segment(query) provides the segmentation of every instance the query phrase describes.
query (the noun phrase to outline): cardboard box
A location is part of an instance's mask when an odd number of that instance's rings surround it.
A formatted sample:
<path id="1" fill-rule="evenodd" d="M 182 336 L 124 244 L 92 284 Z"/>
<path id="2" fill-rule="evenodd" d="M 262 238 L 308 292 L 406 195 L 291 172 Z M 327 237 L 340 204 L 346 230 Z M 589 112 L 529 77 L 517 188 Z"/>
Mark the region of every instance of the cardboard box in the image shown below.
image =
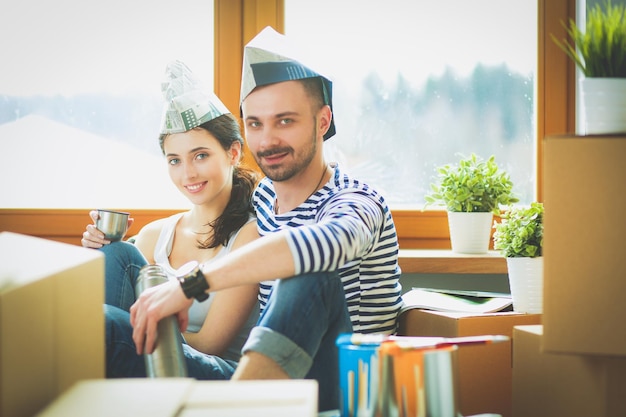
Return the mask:
<path id="1" fill-rule="evenodd" d="M 105 339 L 103 310 L 104 296 L 104 258 L 101 252 L 76 246 L 8 232 L 1 232 L 0 240 L 0 415 L 13 417 L 31 416 L 76 382 L 83 379 L 103 378 L 105 373 Z"/>
<path id="2" fill-rule="evenodd" d="M 626 417 L 626 402 L 623 397 L 626 392 L 626 358 L 621 357 L 544 353 L 540 345 L 545 326 L 535 326 L 517 326 L 514 330 L 513 341 L 513 417 L 555 417 L 559 416 L 576 417 Z"/>
<path id="3" fill-rule="evenodd" d="M 512 365 L 511 342 L 488 345 L 460 347 L 458 351 L 459 407 L 462 415 L 471 415 L 485 413 L 496 413 L 506 417 L 511 417 L 512 397 Z M 410 336 L 429 336 L 454 337 L 484 335 L 499 335 L 512 336 L 514 326 L 526 324 L 541 324 L 541 314 L 522 314 L 510 312 L 481 314 L 442 312 L 414 309 L 406 312 L 400 318 L 399 334 Z"/>
<path id="4" fill-rule="evenodd" d="M 213 416 L 226 417 L 317 417 L 318 386 L 316 380 L 220 381 L 198 381 L 188 378 L 160 378 L 158 379 L 116 379 L 93 381 L 84 381 L 77 384 L 38 415 L 40 417 L 56 417 L 79 416 L 100 417 L 122 416 L 145 417 L 188 417 Z"/>
<path id="5" fill-rule="evenodd" d="M 621 216 L 626 203 L 626 195 L 623 191 L 626 183 L 626 137 L 610 136 L 582 137 L 548 137 L 544 142 L 544 295 L 543 318 L 544 329 L 543 348 L 550 352 L 608 355 L 626 355 L 626 327 L 623 322 L 626 312 L 624 297 L 626 293 L 626 270 L 624 240 L 626 233 L 626 221 Z"/>

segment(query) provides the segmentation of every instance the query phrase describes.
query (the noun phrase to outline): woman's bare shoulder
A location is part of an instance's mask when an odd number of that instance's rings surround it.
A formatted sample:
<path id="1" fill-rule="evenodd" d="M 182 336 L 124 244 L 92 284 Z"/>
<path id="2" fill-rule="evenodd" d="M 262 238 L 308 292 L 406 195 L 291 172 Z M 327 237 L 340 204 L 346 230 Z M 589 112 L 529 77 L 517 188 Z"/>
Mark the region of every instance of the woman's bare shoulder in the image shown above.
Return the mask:
<path id="1" fill-rule="evenodd" d="M 164 218 L 162 219 L 158 219 L 151 222 L 142 227 L 142 228 L 134 238 L 135 244 L 137 247 L 149 261 L 153 262 L 154 251 L 159 237 L 164 226 L 167 222 L 169 218 Z"/>
<path id="2" fill-rule="evenodd" d="M 138 233 L 138 237 L 148 237 L 156 235 L 158 238 L 158 236 L 166 223 L 170 218 L 161 218 L 163 219 L 158 219 L 151 222 L 145 225 Z"/>
<path id="3" fill-rule="evenodd" d="M 256 221 L 251 221 L 242 226 L 233 244 L 233 249 L 240 247 L 250 242 L 259 238 L 260 237 L 258 233 Z"/>

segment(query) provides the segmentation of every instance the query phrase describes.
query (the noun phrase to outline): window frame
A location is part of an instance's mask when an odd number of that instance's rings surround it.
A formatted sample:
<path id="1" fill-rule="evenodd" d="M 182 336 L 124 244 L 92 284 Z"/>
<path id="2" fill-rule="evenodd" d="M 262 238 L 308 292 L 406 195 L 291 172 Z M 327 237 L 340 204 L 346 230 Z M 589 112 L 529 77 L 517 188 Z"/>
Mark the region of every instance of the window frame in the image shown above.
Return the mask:
<path id="1" fill-rule="evenodd" d="M 538 55 L 536 103 L 537 120 L 536 127 L 536 157 L 537 199 L 542 202 L 543 194 L 542 168 L 543 160 L 543 138 L 550 135 L 561 135 L 575 132 L 575 66 L 552 41 L 550 33 L 562 38 L 567 35 L 561 22 L 576 17 L 576 0 L 538 0 Z M 239 114 L 239 96 L 243 49 L 246 43 L 265 26 L 270 25 L 280 32 L 284 32 L 284 0 L 214 0 L 215 38 L 215 73 L 214 84 L 215 92 L 235 115 Z M 84 226 L 90 221 L 86 209 L 0 209 L 0 231 L 12 231 L 79 245 Z M 401 249 L 449 249 L 450 245 L 446 211 L 431 209 L 424 211 L 417 207 L 392 209 Z M 135 233 L 149 221 L 172 214 L 181 210 L 143 209 L 131 209 L 135 222 L 129 233 Z M 244 163 L 258 169 L 248 150 L 244 155 Z"/>
<path id="2" fill-rule="evenodd" d="M 537 200 L 542 202 L 543 194 L 542 170 L 543 156 L 543 138 L 549 135 L 573 133 L 575 129 L 575 69 L 573 64 L 551 39 L 550 33 L 562 39 L 566 34 L 561 22 L 575 17 L 576 0 L 538 0 L 538 61 L 536 85 L 536 156 Z M 239 82 L 241 72 L 243 48 L 252 37 L 267 25 L 271 25 L 280 32 L 284 32 L 284 0 L 215 0 L 215 15 L 216 63 L 214 84 L 217 93 L 231 110 L 238 114 Z M 422 211 L 418 206 L 409 208 L 391 209 L 402 249 L 450 249 L 450 243 L 446 211 L 433 209 Z M 248 152 L 246 163 L 256 167 Z"/>

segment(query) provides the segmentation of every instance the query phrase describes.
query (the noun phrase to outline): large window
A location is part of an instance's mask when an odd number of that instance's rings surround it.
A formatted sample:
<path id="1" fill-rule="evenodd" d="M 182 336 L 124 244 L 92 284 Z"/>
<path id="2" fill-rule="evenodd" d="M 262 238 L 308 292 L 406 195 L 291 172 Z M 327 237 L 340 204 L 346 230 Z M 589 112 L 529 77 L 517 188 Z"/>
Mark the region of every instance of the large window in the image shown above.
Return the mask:
<path id="1" fill-rule="evenodd" d="M 337 135 L 327 143 L 331 148 L 328 158 L 342 163 L 354 174 L 380 189 L 395 208 L 407 205 L 422 205 L 437 166 L 456 161 L 460 156 L 475 153 L 485 158 L 495 154 L 498 164 L 510 173 L 521 201 L 527 204 L 536 198 L 536 142 L 535 85 L 537 62 L 537 2 L 527 0 L 444 0 L 393 0 L 386 2 L 371 0 L 320 0 L 313 2 L 285 0 L 285 33 L 299 43 L 309 45 L 311 56 L 334 81 L 334 100 Z"/>
<path id="2" fill-rule="evenodd" d="M 0 13 L 0 55 L 2 59 L 2 75 L 0 79 L 0 147 L 3 157 L 0 169 L 0 208 L 43 208 L 146 207 L 165 208 L 186 207 L 187 203 L 170 182 L 165 161 L 161 156 L 157 138 L 161 114 L 161 98 L 160 85 L 167 61 L 180 58 L 212 88 L 213 78 L 213 0 L 181 0 L 177 2 L 137 2 L 121 0 L 100 1 L 64 0 L 60 1 L 14 1 Z"/>
<path id="3" fill-rule="evenodd" d="M 574 132 L 575 111 L 574 68 L 571 63 L 551 40 L 549 35 L 565 36 L 561 21 L 574 16 L 576 0 L 520 0 L 493 1 L 486 5 L 482 0 L 459 2 L 457 7 L 448 7 L 434 15 L 424 12 L 440 2 L 419 0 L 409 1 L 391 0 L 387 2 L 364 0 L 354 3 L 349 0 L 314 2 L 282 0 L 194 0 L 199 5 L 185 8 L 187 1 L 178 2 L 175 8 L 168 9 L 171 19 L 155 19 L 155 12 L 162 7 L 158 2 L 145 11 L 131 12 L 132 4 L 113 2 L 101 3 L 100 8 L 115 10 L 121 15 L 134 13 L 133 23 L 127 23 L 124 16 L 113 16 L 103 20 L 111 27 L 104 32 L 115 34 L 118 28 L 125 33 L 123 43 L 133 46 L 130 65 L 103 63 L 96 73 L 87 75 L 94 84 L 98 78 L 107 77 L 110 70 L 128 72 L 137 84 L 147 80 L 146 47 L 137 47 L 138 43 L 163 44 L 163 49 L 184 60 L 208 82 L 212 79 L 212 68 L 203 69 L 201 59 L 211 59 L 212 42 L 198 34 L 205 29 L 209 38 L 215 29 L 215 87 L 218 94 L 231 109 L 237 109 L 238 103 L 242 48 L 263 27 L 269 24 L 298 38 L 300 29 L 289 22 L 294 11 L 307 17 L 300 21 L 304 28 L 311 28 L 316 37 L 303 39 L 314 51 L 320 48 L 337 49 L 343 39 L 359 39 L 367 33 L 356 36 L 360 20 L 366 21 L 370 32 L 381 35 L 366 50 L 393 53 L 408 85 L 407 91 L 413 96 L 401 110 L 408 111 L 416 97 L 425 100 L 424 80 L 412 79 L 412 69 L 430 61 L 424 58 L 427 51 L 440 51 L 440 56 L 477 56 L 471 44 L 465 49 L 453 49 L 472 34 L 489 32 L 487 42 L 503 56 L 518 49 L 521 43 L 526 47 L 538 46 L 537 74 L 527 76 L 537 86 L 535 95 L 530 100 L 537 116 L 530 122 L 536 135 L 536 143 L 523 143 L 519 159 L 526 167 L 519 171 L 523 177 L 513 176 L 519 189 L 526 181 L 528 193 L 538 187 L 538 199 L 542 198 L 541 178 L 542 162 L 542 139 L 547 135 L 558 135 Z M 30 207 L 25 204 L 7 205 L 7 190 L 24 201 L 42 195 L 35 207 L 46 207 L 52 210 L 0 210 L 0 229 L 49 236 L 74 242 L 84 228 L 84 210 L 53 210 L 54 207 L 70 208 L 101 205 L 93 202 L 72 204 L 78 194 L 93 200 L 105 194 L 93 187 L 71 190 L 77 180 L 55 182 L 50 179 L 63 163 L 77 164 L 82 155 L 67 163 L 71 155 L 78 155 L 74 148 L 64 148 L 66 155 L 59 159 L 60 149 L 39 148 L 25 147 L 17 140 L 7 141 L 7 134 L 2 132 L 6 124 L 3 119 L 0 123 L 0 140 L 5 164 L 0 166 L 0 207 Z M 392 177 L 400 191 L 380 186 L 393 202 L 392 207 L 402 248 L 444 248 L 450 246 L 445 212 L 441 210 L 420 211 L 420 195 L 432 177 L 434 165 L 452 160 L 457 152 L 466 152 L 468 148 L 461 146 L 467 132 L 462 131 L 450 143 L 456 148 L 447 150 L 447 157 L 427 162 L 419 155 L 409 155 L 417 148 L 416 144 L 399 146 L 395 128 L 399 126 L 406 130 L 406 126 L 420 127 L 420 135 L 407 135 L 416 142 L 429 136 L 433 141 L 420 145 L 418 150 L 426 155 L 430 148 L 441 141 L 446 135 L 426 136 L 422 130 L 433 131 L 437 126 L 423 127 L 423 118 L 427 115 L 445 114 L 438 112 L 451 97 L 443 95 L 439 103 L 409 117 L 401 117 L 402 121 L 386 127 L 378 142 L 370 141 L 367 146 L 382 146 L 385 152 L 375 148 L 382 156 L 391 154 L 393 149 L 398 162 L 409 160 L 409 167 L 399 175 L 396 159 L 384 166 L 380 163 L 376 166 L 386 178 Z M 3 55 L 3 75 L 0 79 L 0 106 L 3 110 L 7 100 L 6 86 L 12 82 L 4 82 L 11 66 L 11 80 L 24 79 L 29 71 L 19 60 L 22 54 L 39 55 L 35 69 L 38 78 L 46 76 L 46 71 L 57 63 L 40 50 L 55 50 L 60 39 L 57 31 L 73 31 L 59 27 L 77 27 L 75 31 L 83 40 L 80 48 L 70 48 L 79 42 L 75 40 L 64 46 L 71 51 L 76 50 L 77 62 L 84 66 L 83 60 L 96 60 L 99 54 L 109 53 L 113 45 L 103 49 L 101 36 L 91 36 L 92 42 L 88 41 L 88 32 L 95 19 L 92 15 L 103 14 L 103 10 L 88 9 L 76 0 L 49 5 L 37 4 L 36 12 L 47 17 L 38 19 L 33 13 L 28 13 L 17 3 L 0 14 L 0 34 L 14 44 L 1 43 L 0 48 Z M 336 159 L 342 161 L 351 156 L 351 168 L 367 175 L 362 168 L 365 160 L 362 142 L 369 133 L 366 128 L 375 129 L 370 120 L 382 112 L 363 112 L 361 103 L 355 100 L 336 107 L 338 135 L 327 144 L 358 145 L 359 153 L 334 149 Z M 164 179 L 131 186 L 133 195 L 144 198 L 164 194 L 170 180 Z M 432 32 L 421 38 L 393 38 L 393 33 L 408 30 L 419 24 L 426 27 L 430 21 L 443 29 L 438 40 Z M 471 28 L 453 25 L 453 20 L 466 12 L 463 3 L 473 5 L 488 22 L 474 22 Z M 353 48 L 342 50 L 340 56 L 327 61 L 327 67 L 349 66 L 350 61 L 362 58 L 356 55 Z M 538 23 L 533 18 L 525 26 L 526 17 L 515 8 L 522 3 L 537 10 L 539 26 L 536 33 L 524 31 Z M 139 227 L 156 216 L 166 215 L 158 210 L 134 210 L 136 221 L 134 227 Z M 459 116 L 455 118 L 446 113 L 445 132 L 468 116 L 459 106 Z M 465 83 L 472 69 L 456 69 L 449 60 L 450 74 Z M 91 170 L 72 169 L 72 175 L 92 178 L 88 181 L 93 184 L 97 175 Z M 52 168 L 42 169 L 34 156 L 49 153 Z M 145 168 L 145 164 L 129 163 L 101 170 L 106 174 L 113 170 L 131 166 L 136 170 Z M 514 170 L 495 144 L 494 150 L 499 162 L 514 174 Z M 67 23 L 62 20 L 64 15 L 89 19 L 89 24 Z M 484 69 L 500 68 L 501 62 L 480 59 Z M 213 26 L 209 17 L 205 19 L 202 4 L 206 4 L 206 13 L 213 14 L 209 3 L 215 3 L 215 19 Z M 446 72 L 444 64 L 433 71 L 433 81 L 439 81 Z M 475 114 L 479 121 L 495 117 L 499 110 Z M 159 83 L 163 64 L 159 63 L 148 68 L 155 71 L 154 78 Z M 158 208 L 167 208 L 179 193 L 171 191 L 173 198 L 153 205 Z M 492 21 L 504 22 L 504 29 L 482 29 Z M 322 42 L 325 32 L 339 34 L 331 43 Z M 352 107 L 358 108 L 362 116 L 354 118 L 346 114 Z M 46 133 L 47 142 L 38 141 L 50 147 L 58 137 Z M 57 199 L 49 198 L 48 186 L 55 183 Z M 335 78 L 335 85 L 339 90 L 352 83 Z M 524 75 L 512 62 L 507 65 L 515 76 Z M 183 49 L 187 44 L 196 46 L 189 55 L 183 55 Z M 148 184 L 159 184 L 163 190 L 147 191 Z M 385 86 L 392 85 L 390 92 L 395 90 L 396 79 L 383 81 Z M 378 7 L 374 18 L 367 16 L 374 4 Z M 410 196 L 409 208 L 396 201 L 395 196 L 400 195 L 400 201 L 408 201 Z M 527 57 L 528 66 L 532 67 L 537 55 Z M 360 123 L 361 133 L 349 125 L 353 123 Z M 30 48 L 19 36 L 30 37 Z M 143 125 L 154 126 L 153 122 L 142 119 Z M 131 202 L 126 198 L 118 205 L 125 206 Z M 390 30 L 385 24 L 390 21 L 396 22 Z M 349 11 L 344 8 L 345 3 L 354 5 Z M 337 98 L 341 101 L 342 91 L 337 91 Z M 37 42 L 46 47 L 37 50 Z M 155 100 L 160 100 L 158 92 L 154 92 Z M 10 117 L 17 118 L 14 112 L 9 112 Z M 373 55 L 372 61 L 376 62 L 378 55 Z M 149 147 L 154 142 L 150 134 Z M 148 207 L 145 203 L 133 207 Z M 108 205 L 118 204 L 109 199 Z M 171 41 L 175 46 L 164 46 Z M 472 21 L 465 15 L 463 21 Z M 395 11 L 391 15 L 386 9 Z M 125 25 L 134 29 L 124 29 Z M 19 158 L 19 162 L 9 161 Z"/>

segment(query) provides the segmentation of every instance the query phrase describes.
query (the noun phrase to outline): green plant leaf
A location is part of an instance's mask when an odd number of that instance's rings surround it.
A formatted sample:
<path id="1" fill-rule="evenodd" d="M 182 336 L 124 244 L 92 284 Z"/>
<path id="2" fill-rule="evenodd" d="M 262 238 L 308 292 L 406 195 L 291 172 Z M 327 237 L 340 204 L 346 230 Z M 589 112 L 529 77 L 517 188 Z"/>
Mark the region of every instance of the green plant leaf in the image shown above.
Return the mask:
<path id="1" fill-rule="evenodd" d="M 512 191 L 513 184 L 508 174 L 499 168 L 493 154 L 487 161 L 472 153 L 469 157 L 462 157 L 456 165 L 448 164 L 436 168 L 437 177 L 436 182 L 430 184 L 430 193 L 425 196 L 425 208 L 430 205 L 439 204 L 445 205 L 448 211 L 457 212 L 494 212 L 502 205 L 509 205 L 519 201 Z"/>
<path id="2" fill-rule="evenodd" d="M 543 238 L 543 220 L 544 208 L 542 203 L 534 202 L 528 207 L 516 207 L 504 212 L 498 212 L 501 218 L 501 222 L 495 222 L 493 227 L 495 231 L 493 235 L 494 245 L 494 249 L 498 250 L 504 257 L 535 257 L 542 256 Z"/>
<path id="3" fill-rule="evenodd" d="M 607 0 L 602 4 L 597 4 L 593 7 L 588 9 L 586 24 L 584 30 L 578 27 L 575 21 L 570 19 L 569 24 L 562 22 L 571 43 L 566 39 L 561 40 L 550 34 L 552 39 L 574 62 L 579 67 L 586 77 L 605 77 L 626 78 L 626 30 L 625 5 L 613 5 L 611 0 Z"/>

